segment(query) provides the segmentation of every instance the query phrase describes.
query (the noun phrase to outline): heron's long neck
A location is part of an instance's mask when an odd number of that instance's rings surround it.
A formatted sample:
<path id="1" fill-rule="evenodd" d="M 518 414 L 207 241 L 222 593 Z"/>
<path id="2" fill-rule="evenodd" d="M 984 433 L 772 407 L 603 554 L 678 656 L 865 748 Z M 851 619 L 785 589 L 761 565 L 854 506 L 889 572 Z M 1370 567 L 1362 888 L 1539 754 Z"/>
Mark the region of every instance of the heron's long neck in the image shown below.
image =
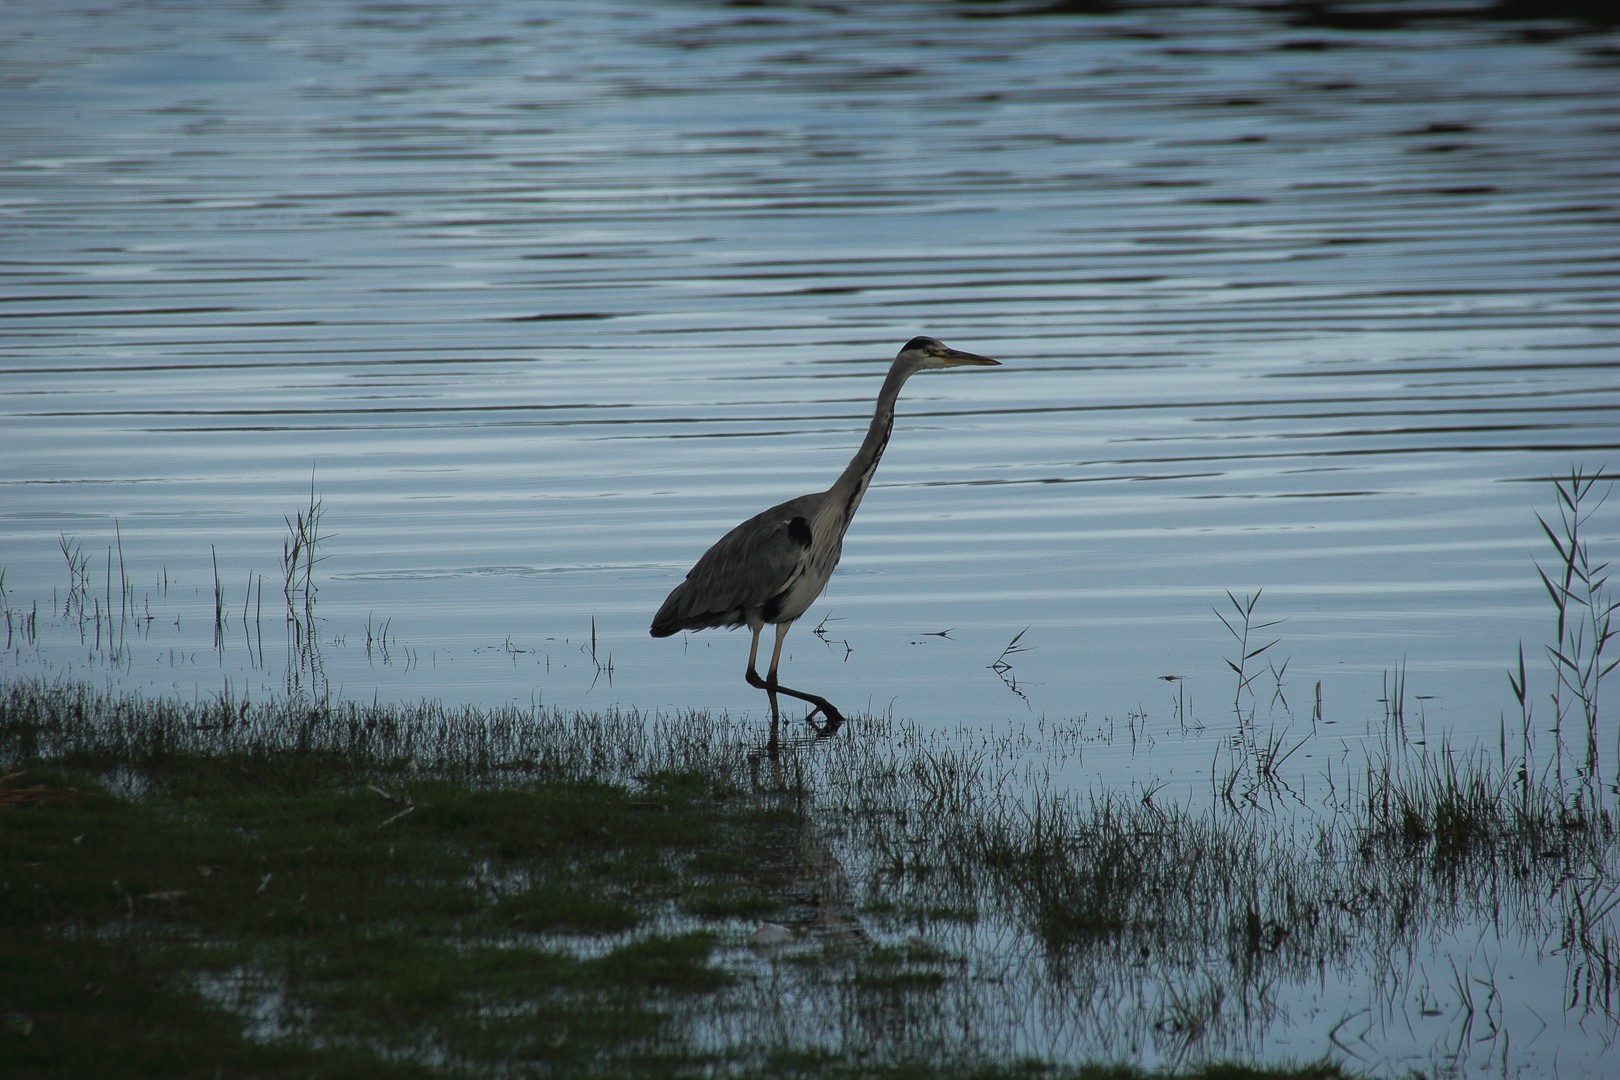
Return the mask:
<path id="1" fill-rule="evenodd" d="M 868 487 L 892 433 L 895 407 L 901 388 L 914 369 L 897 364 L 890 369 L 877 399 L 874 415 L 865 438 L 846 468 L 828 492 L 831 504 L 839 509 L 842 529 L 847 527 Z"/>

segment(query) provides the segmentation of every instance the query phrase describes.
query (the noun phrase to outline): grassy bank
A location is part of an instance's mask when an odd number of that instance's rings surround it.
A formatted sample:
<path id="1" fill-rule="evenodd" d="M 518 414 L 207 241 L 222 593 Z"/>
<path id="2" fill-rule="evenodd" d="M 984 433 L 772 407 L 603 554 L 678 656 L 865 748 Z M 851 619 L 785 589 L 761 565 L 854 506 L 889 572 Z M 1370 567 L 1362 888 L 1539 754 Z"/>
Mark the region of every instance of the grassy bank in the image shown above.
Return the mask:
<path id="1" fill-rule="evenodd" d="M 723 719 L 648 720 L 642 717 L 213 703 L 191 705 L 109 698 L 75 687 L 22 683 L 0 694 L 0 946 L 7 974 L 0 995 L 0 1071 L 7 1076 L 398 1076 L 587 1075 L 1136 1076 L 1135 1069 L 996 1056 L 978 1035 L 933 1023 L 975 981 L 963 956 L 920 935 L 879 938 L 864 923 L 883 921 L 883 904 L 855 905 L 852 887 L 812 813 L 813 799 L 792 754 L 763 755 Z M 1259 1072 L 1224 1064 L 1183 1071 L 1188 1076 L 1335 1076 L 1332 1065 Z M 935 924 L 976 920 L 978 901 L 931 907 Z"/>

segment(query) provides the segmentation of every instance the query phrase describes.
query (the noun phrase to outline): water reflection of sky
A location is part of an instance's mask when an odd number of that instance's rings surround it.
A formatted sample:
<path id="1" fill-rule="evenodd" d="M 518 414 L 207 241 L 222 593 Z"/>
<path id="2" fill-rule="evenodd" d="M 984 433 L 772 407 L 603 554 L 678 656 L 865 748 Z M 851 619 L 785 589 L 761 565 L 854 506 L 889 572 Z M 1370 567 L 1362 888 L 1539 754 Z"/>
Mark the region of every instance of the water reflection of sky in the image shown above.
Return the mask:
<path id="1" fill-rule="evenodd" d="M 152 635 L 149 650 L 198 649 L 190 597 L 212 593 L 211 545 L 229 592 L 276 571 L 282 521 L 315 476 L 330 528 L 320 609 L 331 640 L 353 640 L 367 613 L 389 620 L 402 646 L 446 660 L 401 673 L 334 647 L 327 668 L 347 693 L 589 705 L 759 707 L 738 679 L 742 642 L 711 634 L 677 649 L 644 638 L 645 615 L 709 540 L 763 504 L 825 485 L 858 439 L 884 357 L 918 328 L 1007 359 L 1005 370 L 914 381 L 897 435 L 823 605 L 851 646 L 843 659 L 796 630 L 791 665 L 848 700 L 923 716 L 1022 714 L 987 666 L 1013 633 L 1030 626 L 1020 672 L 1036 712 L 1159 711 L 1153 675 L 1181 673 L 1211 707 L 1224 698 L 1223 631 L 1209 607 L 1263 587 L 1301 684 L 1318 681 L 1342 720 L 1377 715 L 1375 685 L 1400 661 L 1449 725 L 1496 716 L 1503 665 L 1548 624 L 1531 563 L 1555 473 L 1613 462 L 1613 203 L 1601 35 L 1529 46 L 1495 23 L 1355 33 L 1219 12 L 965 21 L 890 4 L 860 16 L 781 8 L 759 17 L 693 4 L 649 11 L 585 6 L 537 23 L 506 7 L 385 13 L 200 11 L 185 19 L 40 8 L 11 52 L 8 380 L 7 588 L 20 597 L 62 588 L 60 533 L 103 558 L 118 532 L 143 599 L 166 570 L 179 633 Z M 135 681 L 183 691 L 261 680 L 226 653 L 185 672 L 150 671 Z M 582 677 L 576 644 L 592 620 L 615 660 L 613 684 Z M 490 668 L 475 657 L 511 637 L 536 662 Z M 52 669 L 82 664 L 50 645 L 13 663 Z"/>

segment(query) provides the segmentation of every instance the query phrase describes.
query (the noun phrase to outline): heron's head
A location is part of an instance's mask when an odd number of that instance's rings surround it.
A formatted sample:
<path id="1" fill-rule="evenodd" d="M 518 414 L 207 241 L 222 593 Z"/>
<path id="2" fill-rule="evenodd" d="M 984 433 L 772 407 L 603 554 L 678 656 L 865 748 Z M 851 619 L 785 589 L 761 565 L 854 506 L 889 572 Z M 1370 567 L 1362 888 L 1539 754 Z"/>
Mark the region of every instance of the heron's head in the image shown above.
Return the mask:
<path id="1" fill-rule="evenodd" d="M 907 342 L 896 358 L 915 370 L 964 366 L 998 366 L 999 361 L 981 355 L 952 348 L 932 337 L 918 336 Z"/>

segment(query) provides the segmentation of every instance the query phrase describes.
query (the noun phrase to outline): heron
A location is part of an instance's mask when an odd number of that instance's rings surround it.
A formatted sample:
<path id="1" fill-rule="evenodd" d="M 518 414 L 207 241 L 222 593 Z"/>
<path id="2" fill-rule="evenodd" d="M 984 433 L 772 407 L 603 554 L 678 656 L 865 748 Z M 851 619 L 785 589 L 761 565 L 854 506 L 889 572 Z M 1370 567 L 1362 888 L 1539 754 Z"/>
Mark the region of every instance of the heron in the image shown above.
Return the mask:
<path id="1" fill-rule="evenodd" d="M 865 494 L 892 433 L 897 399 L 908 377 L 927 369 L 1000 365 L 996 359 L 952 348 L 930 336 L 917 336 L 901 347 L 883 382 L 865 439 L 830 489 L 781 502 L 734 527 L 708 549 L 659 608 L 649 628 L 653 637 L 667 637 L 680 631 L 746 625 L 752 633 L 745 678 L 750 685 L 768 692 L 774 724 L 778 692 L 813 706 L 806 720 L 825 714 L 830 730 L 843 723 L 843 717 L 826 698 L 780 685 L 778 671 L 785 636 L 791 626 L 821 594 L 840 558 L 844 537 Z M 756 671 L 761 634 L 766 623 L 776 626 L 775 643 L 764 679 Z"/>

